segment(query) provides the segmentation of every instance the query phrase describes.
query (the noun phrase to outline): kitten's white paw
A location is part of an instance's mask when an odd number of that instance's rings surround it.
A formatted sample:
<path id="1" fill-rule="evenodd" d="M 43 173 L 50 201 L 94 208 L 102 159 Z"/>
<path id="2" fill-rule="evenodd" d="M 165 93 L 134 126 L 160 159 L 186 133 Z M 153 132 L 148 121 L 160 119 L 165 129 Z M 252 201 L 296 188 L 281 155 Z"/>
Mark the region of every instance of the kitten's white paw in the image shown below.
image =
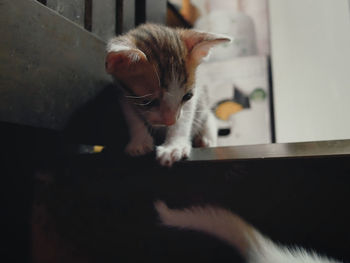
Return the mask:
<path id="1" fill-rule="evenodd" d="M 181 142 L 179 143 L 175 143 L 167 145 L 163 144 L 163 145 L 157 147 L 156 152 L 156 157 L 162 166 L 166 166 L 170 167 L 172 166 L 174 162 L 178 161 L 184 158 L 188 158 L 190 154 L 191 150 L 191 146 L 189 143 L 185 142 Z"/>
<path id="2" fill-rule="evenodd" d="M 205 136 L 202 139 L 202 144 L 203 146 L 201 147 L 212 147 L 216 146 L 217 142 L 216 144 L 216 140 Z"/>
<path id="3" fill-rule="evenodd" d="M 144 155 L 152 151 L 153 151 L 154 147 L 153 139 L 148 133 L 147 135 L 135 137 L 133 137 L 126 147 L 125 151 L 128 155 L 133 156 L 139 156 Z"/>
<path id="4" fill-rule="evenodd" d="M 206 147 L 212 147 L 216 146 L 216 141 L 208 138 L 203 138 L 203 143 L 205 146 Z"/>
<path id="5" fill-rule="evenodd" d="M 194 140 L 194 147 L 198 147 L 200 148 L 205 147 L 203 148 L 209 147 L 213 147 L 217 146 L 216 138 L 213 138 L 209 136 L 197 136 Z"/>

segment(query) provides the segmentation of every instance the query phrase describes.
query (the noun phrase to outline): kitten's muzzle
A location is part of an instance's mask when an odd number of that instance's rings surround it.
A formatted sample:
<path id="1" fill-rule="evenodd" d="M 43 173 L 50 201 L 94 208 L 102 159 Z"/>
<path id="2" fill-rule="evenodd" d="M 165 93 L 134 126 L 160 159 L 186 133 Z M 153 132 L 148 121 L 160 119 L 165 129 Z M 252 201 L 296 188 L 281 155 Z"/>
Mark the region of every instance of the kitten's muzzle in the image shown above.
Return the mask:
<path id="1" fill-rule="evenodd" d="M 177 112 L 171 111 L 167 111 L 162 114 L 162 124 L 167 125 L 165 126 L 170 126 L 174 125 L 179 118 L 180 116 L 180 110 L 175 111 Z"/>
<path id="2" fill-rule="evenodd" d="M 171 126 L 175 124 L 176 122 L 176 118 L 165 118 L 167 119 L 163 119 L 163 124 L 167 126 Z"/>

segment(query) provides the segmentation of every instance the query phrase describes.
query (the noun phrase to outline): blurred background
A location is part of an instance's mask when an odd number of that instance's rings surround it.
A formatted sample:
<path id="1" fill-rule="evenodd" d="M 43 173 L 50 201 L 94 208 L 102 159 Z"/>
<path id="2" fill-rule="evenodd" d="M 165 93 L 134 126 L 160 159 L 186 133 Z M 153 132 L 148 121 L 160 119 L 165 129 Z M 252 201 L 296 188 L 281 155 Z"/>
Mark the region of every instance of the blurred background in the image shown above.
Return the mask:
<path id="1" fill-rule="evenodd" d="M 113 36 L 124 33 L 142 23 L 148 22 L 159 23 L 174 27 L 190 28 L 229 35 L 233 38 L 233 42 L 214 49 L 210 57 L 199 67 L 197 83 L 209 90 L 211 108 L 217 119 L 220 146 L 350 139 L 350 0 L 167 0 L 32 0 L 28 1 L 20 0 L 10 8 L 10 1 L 1 7 L 3 26 L 0 33 L 6 41 L 1 42 L 2 58 L 1 75 L 3 100 L 0 104 L 1 121 L 45 128 L 62 129 L 74 112 L 92 98 L 101 87 L 94 83 L 106 78 L 103 63 L 105 42 Z M 60 60 L 49 61 L 53 52 Z M 45 76 L 45 80 L 37 81 L 36 75 Z M 19 15 L 25 23 L 12 18 Z M 102 41 L 96 45 L 96 38 Z M 85 78 L 87 70 L 90 78 Z M 30 96 L 22 96 L 30 91 Z M 46 69 L 55 65 L 53 70 Z M 31 32 L 31 37 L 24 33 Z M 101 126 L 101 131 L 107 130 Z M 84 56 L 88 51 L 89 57 Z M 63 95 L 65 103 L 61 101 Z"/>
<path id="2" fill-rule="evenodd" d="M 198 71 L 197 85 L 203 86 L 209 90 L 212 109 L 216 117 L 219 129 L 219 146 L 236 145 L 271 143 L 274 139 L 271 114 L 272 114 L 270 95 L 269 65 L 270 47 L 269 21 L 268 4 L 266 0 L 259 1 L 253 0 L 232 0 L 228 1 L 222 0 L 217 1 L 211 0 L 173 0 L 169 1 L 182 16 L 189 26 L 199 30 L 228 35 L 233 38 L 232 43 L 217 47 L 212 51 L 206 62 L 201 65 Z M 174 26 L 181 24 L 168 11 L 167 24 Z"/>
<path id="3" fill-rule="evenodd" d="M 197 150 L 207 161 L 182 162 L 169 171 L 156 166 L 153 155 L 139 159 L 124 157 L 124 150 L 129 138 L 118 103 L 117 91 L 105 71 L 106 41 L 145 22 L 159 23 L 174 27 L 184 27 L 230 35 L 234 43 L 214 49 L 210 57 L 199 67 L 197 84 L 209 89 L 212 110 L 218 124 L 219 142 L 221 146 L 350 139 L 350 0 L 182 0 L 0 0 L 0 122 L 2 153 L 2 194 L 5 205 L 1 215 L 2 234 L 5 246 L 0 249 L 2 262 L 115 262 L 125 257 L 130 262 L 140 262 L 148 258 L 153 262 L 178 262 L 193 254 L 193 262 L 232 262 L 232 250 L 223 250 L 199 235 L 196 240 L 177 234 L 174 240 L 155 223 L 152 201 L 160 199 L 179 207 L 190 204 L 211 203 L 223 205 L 249 219 L 273 239 L 284 244 L 299 244 L 333 257 L 349 259 L 348 207 L 349 193 L 349 140 L 320 143 L 284 144 Z M 99 154 L 80 154 L 95 151 L 94 145 L 108 146 Z"/>
<path id="4" fill-rule="evenodd" d="M 200 75 L 199 82 L 209 88 L 214 109 L 220 128 L 219 145 L 255 144 L 274 142 L 291 142 L 348 139 L 350 135 L 350 107 L 348 102 L 350 98 L 350 1 L 346 0 L 333 1 L 329 0 L 299 0 L 293 1 L 281 0 L 171 0 L 170 4 L 174 5 L 191 27 L 202 30 L 226 34 L 233 37 L 233 45 L 217 48 L 199 71 Z M 168 15 L 168 24 L 174 25 L 178 23 Z"/>

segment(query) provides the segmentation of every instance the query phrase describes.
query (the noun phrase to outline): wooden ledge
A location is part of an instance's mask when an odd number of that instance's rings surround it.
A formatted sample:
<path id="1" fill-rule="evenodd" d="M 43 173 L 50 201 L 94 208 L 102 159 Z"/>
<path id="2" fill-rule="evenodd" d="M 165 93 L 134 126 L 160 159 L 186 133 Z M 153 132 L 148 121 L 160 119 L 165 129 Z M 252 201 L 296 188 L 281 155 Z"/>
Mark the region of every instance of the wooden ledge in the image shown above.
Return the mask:
<path id="1" fill-rule="evenodd" d="M 235 146 L 231 147 L 200 148 L 193 149 L 192 154 L 188 161 L 216 161 L 229 160 L 262 159 L 285 158 L 319 157 L 342 156 L 350 155 L 350 140 L 335 140 L 333 141 L 303 142 L 299 143 L 264 144 L 260 145 Z"/>

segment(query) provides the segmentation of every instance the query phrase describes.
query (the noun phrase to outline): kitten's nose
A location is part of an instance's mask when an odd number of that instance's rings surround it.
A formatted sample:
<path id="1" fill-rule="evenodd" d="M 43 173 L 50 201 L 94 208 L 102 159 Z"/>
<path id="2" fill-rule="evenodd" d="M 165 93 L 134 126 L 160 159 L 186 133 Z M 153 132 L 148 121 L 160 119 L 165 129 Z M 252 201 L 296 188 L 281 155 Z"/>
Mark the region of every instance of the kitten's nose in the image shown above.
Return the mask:
<path id="1" fill-rule="evenodd" d="M 174 125 L 177 119 L 177 113 L 169 110 L 170 111 L 167 111 L 163 112 L 162 116 L 162 120 L 164 125 L 169 126 Z"/>
<path id="2" fill-rule="evenodd" d="M 176 120 L 176 116 L 174 115 L 169 115 L 167 116 L 163 116 L 163 121 L 164 125 L 169 126 L 171 126 L 175 124 Z"/>

